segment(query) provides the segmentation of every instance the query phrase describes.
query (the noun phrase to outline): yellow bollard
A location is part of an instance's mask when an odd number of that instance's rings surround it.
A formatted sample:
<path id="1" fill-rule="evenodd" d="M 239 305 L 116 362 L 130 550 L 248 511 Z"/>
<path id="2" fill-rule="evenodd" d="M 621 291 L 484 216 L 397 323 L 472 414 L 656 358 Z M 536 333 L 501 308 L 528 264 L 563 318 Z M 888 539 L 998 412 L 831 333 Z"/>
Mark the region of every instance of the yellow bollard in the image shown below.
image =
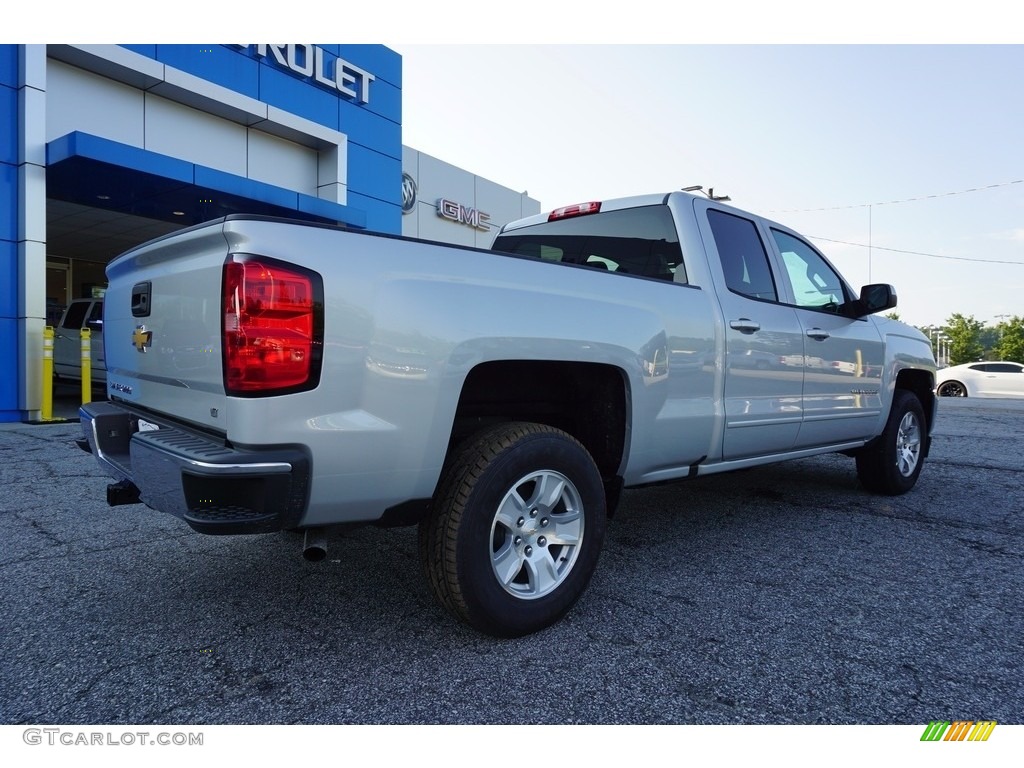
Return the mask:
<path id="1" fill-rule="evenodd" d="M 81 396 L 83 405 L 91 402 L 91 393 L 92 389 L 91 378 L 91 330 L 88 328 L 81 328 Z"/>
<path id="2" fill-rule="evenodd" d="M 45 326 L 43 332 L 42 382 L 42 394 L 41 417 L 43 421 L 52 420 L 53 408 L 53 381 L 54 369 L 53 356 L 55 332 L 53 326 Z"/>

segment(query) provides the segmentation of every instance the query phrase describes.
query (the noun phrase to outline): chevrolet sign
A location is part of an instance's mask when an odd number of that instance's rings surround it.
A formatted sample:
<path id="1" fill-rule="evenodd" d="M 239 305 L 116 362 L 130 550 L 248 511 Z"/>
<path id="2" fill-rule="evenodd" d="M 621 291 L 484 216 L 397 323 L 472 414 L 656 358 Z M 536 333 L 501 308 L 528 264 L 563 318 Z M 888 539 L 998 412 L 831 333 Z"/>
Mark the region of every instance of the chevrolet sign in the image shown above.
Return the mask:
<path id="1" fill-rule="evenodd" d="M 263 44 L 238 45 L 259 59 L 265 59 L 270 63 L 287 69 L 304 78 L 312 78 L 314 82 L 322 87 L 339 92 L 344 96 L 361 104 L 367 104 L 370 100 L 370 84 L 376 79 L 374 75 L 344 60 L 326 52 L 320 47 L 310 44 L 291 44 L 285 45 Z"/>

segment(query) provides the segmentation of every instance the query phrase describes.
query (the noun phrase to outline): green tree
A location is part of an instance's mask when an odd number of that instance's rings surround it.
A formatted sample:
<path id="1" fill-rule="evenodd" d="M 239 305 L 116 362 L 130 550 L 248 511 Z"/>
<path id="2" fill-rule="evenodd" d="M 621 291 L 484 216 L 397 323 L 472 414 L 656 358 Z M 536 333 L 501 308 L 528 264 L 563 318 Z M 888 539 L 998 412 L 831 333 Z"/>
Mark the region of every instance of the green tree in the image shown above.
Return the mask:
<path id="1" fill-rule="evenodd" d="M 981 331 L 979 340 L 984 350 L 983 357 L 987 360 L 993 360 L 998 359 L 998 346 L 1000 338 L 1000 331 L 998 326 L 985 326 Z"/>
<path id="2" fill-rule="evenodd" d="M 997 357 L 1001 360 L 1019 362 L 1024 363 L 1024 317 L 1015 316 L 997 325 L 1000 332 L 999 340 L 996 346 Z"/>
<path id="3" fill-rule="evenodd" d="M 983 324 L 972 316 L 965 316 L 959 313 L 955 313 L 947 319 L 944 333 L 950 339 L 949 348 L 949 365 L 956 365 L 981 359 L 984 354 L 984 348 L 981 342 Z"/>

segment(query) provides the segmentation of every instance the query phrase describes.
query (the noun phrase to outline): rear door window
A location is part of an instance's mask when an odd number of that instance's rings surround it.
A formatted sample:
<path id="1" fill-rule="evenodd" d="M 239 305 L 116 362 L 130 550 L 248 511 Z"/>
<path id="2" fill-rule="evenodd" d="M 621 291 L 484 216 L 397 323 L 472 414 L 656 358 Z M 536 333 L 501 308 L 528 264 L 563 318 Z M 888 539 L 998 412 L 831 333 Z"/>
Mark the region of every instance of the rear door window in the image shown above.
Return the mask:
<path id="1" fill-rule="evenodd" d="M 721 262 L 728 290 L 752 298 L 773 301 L 777 301 L 778 296 L 765 248 L 754 221 L 713 209 L 708 209 L 707 214 Z"/>

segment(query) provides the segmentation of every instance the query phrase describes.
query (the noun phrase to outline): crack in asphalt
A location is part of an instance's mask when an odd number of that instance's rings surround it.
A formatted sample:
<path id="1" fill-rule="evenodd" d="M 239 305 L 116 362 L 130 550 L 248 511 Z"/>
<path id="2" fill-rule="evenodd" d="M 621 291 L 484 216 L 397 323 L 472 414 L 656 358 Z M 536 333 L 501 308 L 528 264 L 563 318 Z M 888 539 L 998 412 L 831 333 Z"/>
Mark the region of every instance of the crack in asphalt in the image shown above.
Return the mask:
<path id="1" fill-rule="evenodd" d="M 1024 467 L 1019 466 L 977 463 L 965 462 L 961 460 L 955 460 L 937 459 L 930 457 L 925 460 L 926 465 L 931 465 L 961 467 L 971 469 L 977 469 L 1016 473 L 1024 473 Z"/>
<path id="2" fill-rule="evenodd" d="M 120 543 L 104 547 L 92 548 L 47 555 L 33 555 L 0 562 L 0 568 L 40 561 L 59 559 L 68 559 L 129 548 L 136 548 L 150 544 L 154 544 L 171 541 L 172 542 L 192 536 L 195 533 L 190 530 L 182 534 L 177 534 L 138 541 Z M 59 541 L 60 546 L 68 546 L 66 542 Z"/>

